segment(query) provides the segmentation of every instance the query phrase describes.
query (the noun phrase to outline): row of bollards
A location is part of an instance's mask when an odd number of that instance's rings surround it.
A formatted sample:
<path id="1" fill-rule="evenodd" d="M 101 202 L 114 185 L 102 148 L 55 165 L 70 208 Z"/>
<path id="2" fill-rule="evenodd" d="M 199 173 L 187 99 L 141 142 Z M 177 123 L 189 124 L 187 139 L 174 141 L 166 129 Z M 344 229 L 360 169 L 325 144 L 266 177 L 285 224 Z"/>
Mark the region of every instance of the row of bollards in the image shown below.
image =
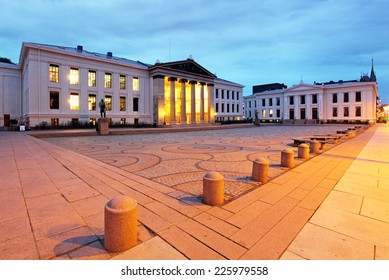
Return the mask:
<path id="1" fill-rule="evenodd" d="M 105 206 L 104 219 L 105 232 L 104 245 L 107 250 L 113 252 L 119 252 L 127 250 L 137 245 L 138 206 L 137 202 L 132 198 L 125 196 L 118 196 L 109 201 Z M 209 172 L 203 178 L 203 203 L 212 206 L 224 204 L 224 177 L 218 172 Z M 252 174 L 252 180 L 263 184 L 267 182 L 269 177 L 269 161 L 263 158 L 259 158 L 253 161 Z M 318 153 L 321 144 L 317 141 L 312 141 L 313 145 L 309 148 L 307 144 L 300 144 L 298 148 L 298 157 L 304 159 L 309 159 L 309 153 Z M 294 168 L 294 151 L 291 149 L 286 149 L 281 152 L 281 167 Z"/>

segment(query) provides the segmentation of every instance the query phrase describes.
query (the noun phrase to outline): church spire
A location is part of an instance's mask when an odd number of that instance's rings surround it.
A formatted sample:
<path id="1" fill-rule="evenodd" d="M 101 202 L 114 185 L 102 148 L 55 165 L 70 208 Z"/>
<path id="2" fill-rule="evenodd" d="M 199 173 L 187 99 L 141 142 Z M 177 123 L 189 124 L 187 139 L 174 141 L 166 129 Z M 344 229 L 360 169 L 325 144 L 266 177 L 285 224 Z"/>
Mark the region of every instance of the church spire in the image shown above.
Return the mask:
<path id="1" fill-rule="evenodd" d="M 370 80 L 371 82 L 375 82 L 377 81 L 374 69 L 374 62 L 372 57 L 372 66 L 370 76 Z"/>

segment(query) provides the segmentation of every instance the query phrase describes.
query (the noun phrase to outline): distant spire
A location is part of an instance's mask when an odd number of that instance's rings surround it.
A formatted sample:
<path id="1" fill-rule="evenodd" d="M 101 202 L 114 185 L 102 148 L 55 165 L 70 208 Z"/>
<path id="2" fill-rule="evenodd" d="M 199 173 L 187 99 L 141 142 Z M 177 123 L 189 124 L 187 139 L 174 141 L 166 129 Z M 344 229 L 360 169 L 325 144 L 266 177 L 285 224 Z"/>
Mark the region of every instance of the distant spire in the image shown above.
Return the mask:
<path id="1" fill-rule="evenodd" d="M 370 81 L 374 82 L 378 82 L 377 81 L 374 69 L 374 61 L 372 57 L 372 64 L 370 76 Z"/>

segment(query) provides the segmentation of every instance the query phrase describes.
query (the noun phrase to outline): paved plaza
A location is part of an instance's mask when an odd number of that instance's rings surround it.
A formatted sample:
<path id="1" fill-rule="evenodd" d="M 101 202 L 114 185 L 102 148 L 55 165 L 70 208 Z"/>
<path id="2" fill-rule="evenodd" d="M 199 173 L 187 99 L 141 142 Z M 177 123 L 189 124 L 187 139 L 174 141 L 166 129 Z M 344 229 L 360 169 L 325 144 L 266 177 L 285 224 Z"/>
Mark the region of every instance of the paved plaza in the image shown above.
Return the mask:
<path id="1" fill-rule="evenodd" d="M 389 259 L 389 161 L 387 143 L 389 139 L 389 125 L 376 125 L 353 138 L 336 145 L 329 145 L 327 150 L 305 161 L 298 160 L 298 165 L 292 169 L 280 168 L 280 150 L 291 147 L 292 138 L 309 135 L 333 133 L 348 126 L 255 126 L 218 130 L 113 136 L 37 139 L 21 132 L 0 132 L 0 259 L 214 259 L 365 259 Z M 111 253 L 104 248 L 104 205 L 117 195 L 126 195 L 138 200 L 138 246 L 121 253 Z M 223 206 L 204 205 L 201 198 L 201 179 L 210 170 L 220 172 L 226 177 L 227 201 Z M 266 158 L 271 162 L 270 182 L 261 185 L 250 181 L 252 162 L 257 156 Z"/>
<path id="2" fill-rule="evenodd" d="M 49 142 L 85 155 L 164 185 L 197 197 L 202 195 L 202 181 L 205 174 L 210 171 L 218 171 L 225 177 L 225 198 L 228 202 L 260 185 L 251 180 L 253 161 L 257 158 L 265 158 L 270 162 L 269 177 L 273 179 L 289 169 L 280 167 L 281 151 L 287 148 L 293 149 L 297 156 L 297 147 L 292 146 L 292 138 L 320 134 L 334 134 L 338 130 L 348 129 L 345 125 L 315 126 L 265 126 L 258 127 L 252 126 L 242 128 L 174 133 L 110 136 L 109 138 L 97 136 L 91 137 L 74 137 L 48 138 L 44 140 Z M 298 165 L 304 161 L 296 158 L 295 164 Z M 332 144 L 326 145 L 329 149 Z"/>

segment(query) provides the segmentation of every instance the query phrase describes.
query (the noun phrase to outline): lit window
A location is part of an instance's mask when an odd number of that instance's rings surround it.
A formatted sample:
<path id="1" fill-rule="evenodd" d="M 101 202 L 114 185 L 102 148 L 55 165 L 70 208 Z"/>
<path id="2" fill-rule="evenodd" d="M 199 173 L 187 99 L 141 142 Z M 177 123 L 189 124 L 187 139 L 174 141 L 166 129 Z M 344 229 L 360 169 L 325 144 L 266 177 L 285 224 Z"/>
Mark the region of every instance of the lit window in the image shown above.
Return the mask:
<path id="1" fill-rule="evenodd" d="M 139 91 L 139 79 L 138 77 L 134 77 L 133 80 L 133 91 Z"/>
<path id="2" fill-rule="evenodd" d="M 79 110 L 79 94 L 75 93 L 71 93 L 70 98 L 70 110 Z"/>
<path id="3" fill-rule="evenodd" d="M 59 67 L 58 65 L 50 64 L 49 70 L 49 74 L 50 82 L 59 83 Z"/>
<path id="4" fill-rule="evenodd" d="M 96 109 L 96 95 L 89 95 L 88 100 L 88 110 L 91 111 L 95 111 Z"/>
<path id="5" fill-rule="evenodd" d="M 126 97 L 120 97 L 120 111 L 126 111 Z"/>
<path id="6" fill-rule="evenodd" d="M 266 118 L 266 111 L 264 108 L 262 111 L 262 118 Z"/>
<path id="7" fill-rule="evenodd" d="M 126 77 L 124 75 L 120 75 L 119 79 L 120 85 L 120 89 L 126 89 Z"/>
<path id="8" fill-rule="evenodd" d="M 110 73 L 105 73 L 105 88 L 112 88 L 112 74 Z"/>
<path id="9" fill-rule="evenodd" d="M 71 86 L 72 85 L 78 85 L 79 83 L 79 70 L 76 68 L 70 68 L 70 75 L 69 77 Z"/>
<path id="10" fill-rule="evenodd" d="M 59 92 L 50 92 L 50 109 L 59 109 Z"/>
<path id="11" fill-rule="evenodd" d="M 88 73 L 88 86 L 91 87 L 96 87 L 96 71 L 91 71 L 91 69 Z"/>
<path id="12" fill-rule="evenodd" d="M 112 97 L 110 96 L 105 96 L 105 99 L 106 111 L 111 111 L 112 109 Z"/>
<path id="13" fill-rule="evenodd" d="M 269 117 L 272 118 L 273 116 L 273 109 L 270 109 L 269 113 Z"/>

